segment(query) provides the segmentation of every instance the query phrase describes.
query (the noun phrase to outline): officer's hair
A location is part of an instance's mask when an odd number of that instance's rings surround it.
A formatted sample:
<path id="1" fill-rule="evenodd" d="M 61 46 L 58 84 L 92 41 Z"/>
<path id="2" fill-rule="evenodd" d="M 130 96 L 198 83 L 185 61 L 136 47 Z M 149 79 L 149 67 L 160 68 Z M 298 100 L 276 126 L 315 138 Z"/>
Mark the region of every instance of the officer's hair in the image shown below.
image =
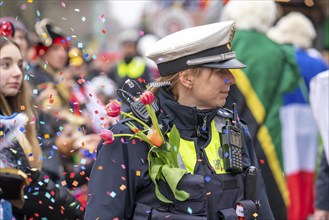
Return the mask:
<path id="1" fill-rule="evenodd" d="M 201 69 L 200 67 L 194 67 L 196 68 L 192 68 L 185 70 L 183 70 L 174 74 L 173 74 L 166 76 L 157 78 L 154 84 L 157 85 L 164 83 L 168 86 L 167 87 L 166 90 L 170 90 L 177 82 L 178 81 L 180 72 L 185 71 L 187 71 L 191 73 L 192 74 L 196 75 L 200 73 Z M 160 86 L 155 86 L 150 88 L 150 91 L 155 94 L 157 93 Z M 168 85 L 169 83 L 169 87 Z"/>

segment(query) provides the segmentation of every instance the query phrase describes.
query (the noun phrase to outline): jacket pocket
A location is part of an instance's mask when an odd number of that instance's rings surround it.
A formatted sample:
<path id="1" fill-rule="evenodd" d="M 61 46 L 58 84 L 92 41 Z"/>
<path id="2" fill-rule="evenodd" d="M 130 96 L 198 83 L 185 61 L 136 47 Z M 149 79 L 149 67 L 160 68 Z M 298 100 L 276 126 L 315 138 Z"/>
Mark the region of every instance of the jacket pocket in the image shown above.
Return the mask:
<path id="1" fill-rule="evenodd" d="M 236 202 L 243 200 L 244 194 L 244 185 L 243 181 L 242 174 L 214 174 L 208 176 L 209 180 L 207 183 L 207 190 L 212 193 L 208 197 L 208 205 L 210 210 L 212 210 L 211 217 L 215 218 L 216 213 L 220 210 L 223 210 L 233 208 L 234 210 Z"/>
<path id="2" fill-rule="evenodd" d="M 138 203 L 137 203 L 134 214 L 133 219 L 134 220 L 162 220 L 166 219 L 179 220 L 207 220 L 207 218 L 203 216 L 198 216 L 186 214 L 178 214 L 166 211 L 161 211 L 155 208 L 153 208 L 144 204 Z"/>

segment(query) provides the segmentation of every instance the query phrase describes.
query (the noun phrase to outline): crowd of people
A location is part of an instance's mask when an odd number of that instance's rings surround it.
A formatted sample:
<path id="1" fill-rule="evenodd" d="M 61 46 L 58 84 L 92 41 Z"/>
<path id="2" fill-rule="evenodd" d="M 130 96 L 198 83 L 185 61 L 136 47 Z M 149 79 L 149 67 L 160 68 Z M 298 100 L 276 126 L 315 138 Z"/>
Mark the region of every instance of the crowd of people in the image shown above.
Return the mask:
<path id="1" fill-rule="evenodd" d="M 329 202 L 323 197 L 329 193 L 328 132 L 328 103 L 322 101 L 322 95 L 317 88 L 328 88 L 328 63 L 312 45 L 317 33 L 309 18 L 298 12 L 292 12 L 278 19 L 274 1 L 247 2 L 229 1 L 224 7 L 220 22 L 185 29 L 160 39 L 152 35 L 153 44 L 144 51 L 143 38 L 136 29 L 125 30 L 117 36 L 119 51 L 98 54 L 97 59 L 91 59 L 81 48 L 73 47 L 63 30 L 48 17 L 36 21 L 33 34 L 29 31 L 21 21 L 13 17 L 0 17 L 0 24 L 0 219 L 171 219 L 306 219 L 312 214 L 316 220 L 329 219 Z M 172 159 L 160 159 L 161 152 L 153 146 L 161 147 L 178 143 L 174 166 L 169 163 Z M 324 147 L 320 170 L 315 175 L 320 135 Z M 159 134 L 159 146 L 149 136 L 154 133 Z M 36 41 L 29 40 L 31 33 L 36 37 Z M 178 173 L 183 174 L 175 183 Z M 144 93 L 151 90 L 152 95 Z"/>

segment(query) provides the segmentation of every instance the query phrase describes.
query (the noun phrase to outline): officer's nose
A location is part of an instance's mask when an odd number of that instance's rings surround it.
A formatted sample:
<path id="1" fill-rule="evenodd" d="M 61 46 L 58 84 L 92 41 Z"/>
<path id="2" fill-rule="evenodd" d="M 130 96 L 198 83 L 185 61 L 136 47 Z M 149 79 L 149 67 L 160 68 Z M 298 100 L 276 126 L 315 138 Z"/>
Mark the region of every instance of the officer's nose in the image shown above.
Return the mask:
<path id="1" fill-rule="evenodd" d="M 226 77 L 225 81 L 227 85 L 231 85 L 235 84 L 236 80 L 235 82 L 235 78 L 234 76 L 228 68 L 226 72 Z"/>

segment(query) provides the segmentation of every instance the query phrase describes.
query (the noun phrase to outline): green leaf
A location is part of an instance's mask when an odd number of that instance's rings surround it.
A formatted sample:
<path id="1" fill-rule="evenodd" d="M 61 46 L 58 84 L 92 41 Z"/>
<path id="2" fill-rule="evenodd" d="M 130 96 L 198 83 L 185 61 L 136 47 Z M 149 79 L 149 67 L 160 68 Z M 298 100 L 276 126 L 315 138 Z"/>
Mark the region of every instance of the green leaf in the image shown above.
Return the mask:
<path id="1" fill-rule="evenodd" d="M 171 146 L 170 153 L 171 151 L 171 157 L 174 164 L 174 167 L 178 167 L 178 161 L 177 156 L 179 152 L 180 140 L 180 135 L 178 130 L 175 125 L 174 125 L 171 130 L 169 136 L 169 143 Z"/>
<path id="2" fill-rule="evenodd" d="M 164 165 L 164 163 L 162 159 L 153 157 L 151 152 L 152 148 L 151 149 L 148 154 L 148 159 L 149 167 L 148 165 L 149 173 L 150 177 L 153 182 L 155 185 L 155 193 L 158 199 L 163 202 L 166 203 L 174 203 L 170 200 L 168 200 L 160 191 L 157 182 L 161 177 L 162 179 L 162 168 Z"/>
<path id="3" fill-rule="evenodd" d="M 173 203 L 173 201 L 167 199 L 159 190 L 157 183 L 153 183 L 155 184 L 155 193 L 158 199 L 163 202 L 166 203 Z"/>
<path id="4" fill-rule="evenodd" d="M 187 171 L 179 168 L 171 168 L 166 164 L 162 166 L 161 172 L 172 191 L 175 197 L 178 201 L 184 201 L 189 198 L 190 195 L 186 192 L 182 190 L 179 190 L 178 191 L 177 186 L 179 182 Z"/>

